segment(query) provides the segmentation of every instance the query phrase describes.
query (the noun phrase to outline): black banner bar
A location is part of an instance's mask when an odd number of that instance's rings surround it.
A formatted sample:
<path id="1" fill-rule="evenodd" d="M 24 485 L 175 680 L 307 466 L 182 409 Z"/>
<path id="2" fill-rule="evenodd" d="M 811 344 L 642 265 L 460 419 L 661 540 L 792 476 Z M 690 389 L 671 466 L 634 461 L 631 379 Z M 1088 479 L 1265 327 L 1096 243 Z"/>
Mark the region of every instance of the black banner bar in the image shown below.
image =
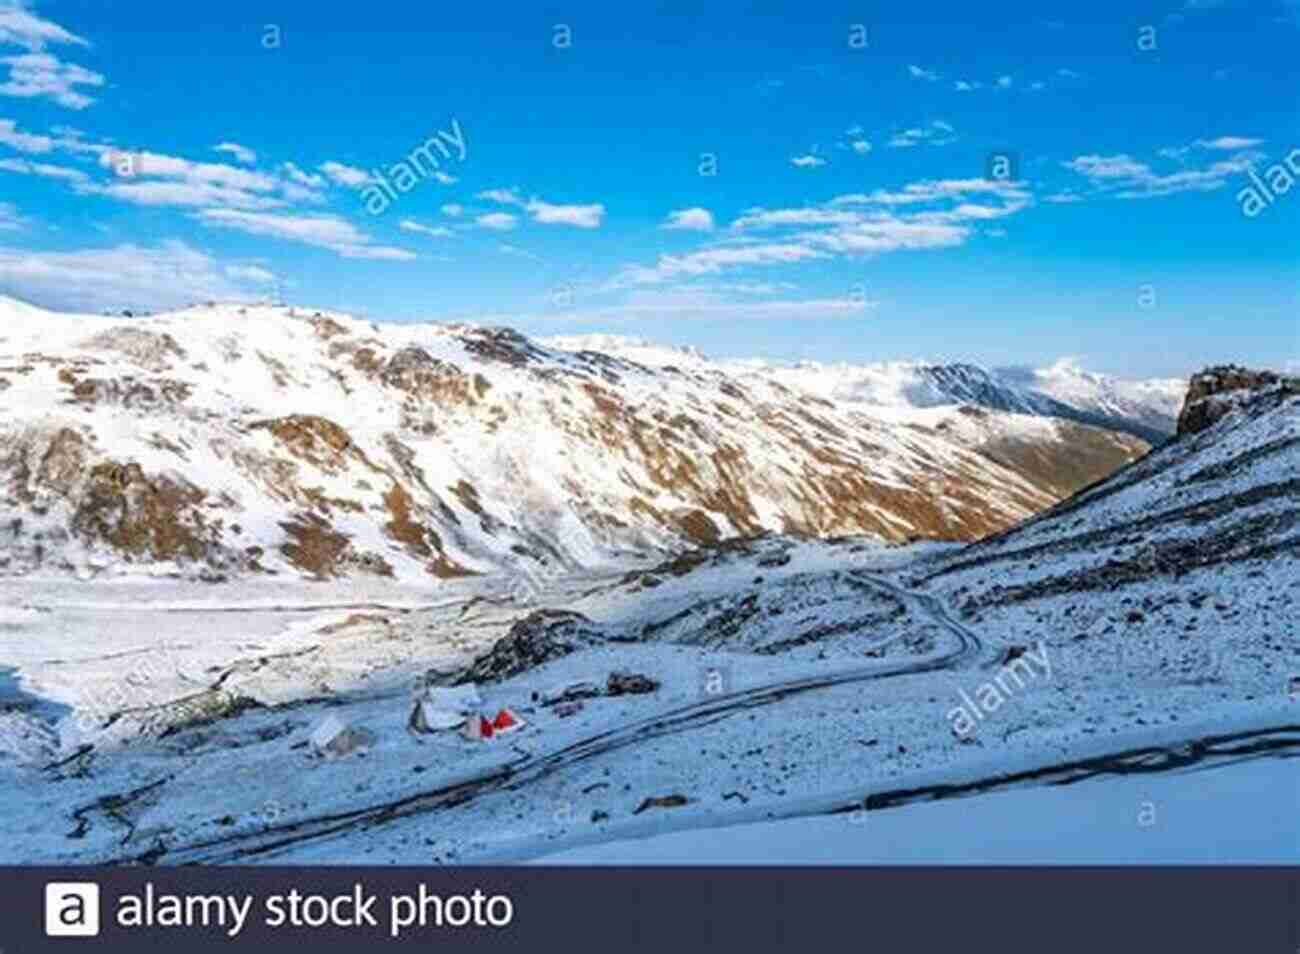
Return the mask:
<path id="1" fill-rule="evenodd" d="M 249 867 L 245 868 L 9 868 L 0 868 L 3 889 L 0 953 L 90 950 L 115 952 L 281 950 L 286 943 L 310 942 L 312 953 L 362 951 L 390 945 L 466 951 L 599 952 L 782 951 L 1033 952 L 1124 952 L 1233 952 L 1296 954 L 1300 949 L 1300 867 L 1254 868 L 756 868 L 544 868 Z"/>

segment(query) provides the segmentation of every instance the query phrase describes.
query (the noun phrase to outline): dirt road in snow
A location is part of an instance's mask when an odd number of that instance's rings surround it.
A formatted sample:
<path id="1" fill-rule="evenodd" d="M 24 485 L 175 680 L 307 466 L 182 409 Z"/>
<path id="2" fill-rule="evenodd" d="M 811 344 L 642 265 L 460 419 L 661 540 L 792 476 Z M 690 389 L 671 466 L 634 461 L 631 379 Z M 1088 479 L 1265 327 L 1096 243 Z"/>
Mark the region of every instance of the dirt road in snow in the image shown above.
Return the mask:
<path id="1" fill-rule="evenodd" d="M 953 637 L 952 647 L 941 653 L 895 665 L 876 664 L 813 677 L 788 680 L 721 695 L 671 709 L 587 737 L 540 756 L 521 755 L 519 759 L 483 773 L 452 780 L 403 798 L 218 838 L 157 847 L 153 851 L 111 859 L 119 863 L 178 864 L 235 864 L 261 860 L 290 860 L 298 847 L 388 826 L 413 817 L 435 813 L 497 793 L 517 791 L 601 756 L 669 735 L 687 732 L 803 694 L 833 687 L 979 664 L 985 647 L 977 634 L 951 617 L 937 596 L 908 590 L 864 571 L 851 574 L 860 583 L 895 596 L 921 617 L 941 627 Z M 1174 743 L 1116 750 L 1110 753 L 951 782 L 866 791 L 856 796 L 794 800 L 786 810 L 765 815 L 775 820 L 867 810 L 877 811 L 917 802 L 974 796 L 1010 788 L 1069 784 L 1096 776 L 1167 772 L 1201 764 L 1207 767 L 1247 758 L 1295 757 L 1300 751 L 1300 725 L 1281 725 L 1249 732 L 1191 737 Z M 747 821 L 748 812 L 738 807 L 733 821 L 710 819 L 709 826 Z M 622 836 L 612 832 L 595 840 L 613 841 Z"/>
<path id="2" fill-rule="evenodd" d="M 486 773 L 452 782 L 402 799 L 271 827 L 254 833 L 246 833 L 114 859 L 119 862 L 232 864 L 283 851 L 304 843 L 392 823 L 397 820 L 458 805 L 493 792 L 519 789 L 585 761 L 662 736 L 691 731 L 754 709 L 769 706 L 796 695 L 837 686 L 954 668 L 977 660 L 984 647 L 978 635 L 949 616 L 944 606 L 933 595 L 909 591 L 874 575 L 859 571 L 848 574 L 863 584 L 888 593 L 952 635 L 955 641 L 947 652 L 893 665 L 878 663 L 814 677 L 789 680 L 715 696 L 602 732 L 541 756 L 527 757 Z"/>

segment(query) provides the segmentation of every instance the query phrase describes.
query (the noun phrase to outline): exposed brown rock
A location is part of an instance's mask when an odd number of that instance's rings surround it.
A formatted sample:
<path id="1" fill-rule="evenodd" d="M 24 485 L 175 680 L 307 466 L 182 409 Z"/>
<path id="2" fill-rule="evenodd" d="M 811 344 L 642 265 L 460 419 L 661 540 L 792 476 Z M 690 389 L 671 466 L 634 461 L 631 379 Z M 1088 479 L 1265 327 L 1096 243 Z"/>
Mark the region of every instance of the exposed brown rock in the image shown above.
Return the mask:
<path id="1" fill-rule="evenodd" d="M 201 561 L 212 551 L 216 534 L 199 509 L 207 494 L 191 484 L 160 475 L 147 476 L 135 462 L 124 464 L 109 460 L 94 465 L 90 471 L 88 485 L 70 521 L 71 530 L 89 542 L 105 542 L 129 558 L 163 561 L 182 559 Z"/>
<path id="2" fill-rule="evenodd" d="M 279 548 L 288 561 L 296 567 L 321 579 L 328 579 L 339 575 L 344 559 L 351 546 L 347 537 L 333 528 L 327 521 L 315 514 L 303 514 L 293 521 L 285 522 L 280 525 L 291 540 Z"/>
<path id="3" fill-rule="evenodd" d="M 331 318 L 318 313 L 305 319 L 311 325 L 318 336 L 327 340 L 334 337 L 347 334 L 347 329 L 337 321 Z"/>
<path id="4" fill-rule="evenodd" d="M 313 415 L 293 415 L 288 417 L 253 422 L 248 427 L 252 430 L 268 430 L 295 456 L 307 461 L 328 472 L 342 469 L 349 452 L 361 456 L 348 433 L 341 427 L 328 419 Z"/>
<path id="5" fill-rule="evenodd" d="M 1179 436 L 1198 433 L 1207 429 L 1232 410 L 1233 402 L 1219 397 L 1237 391 L 1260 390 L 1283 384 L 1284 379 L 1274 372 L 1253 370 L 1235 365 L 1213 366 L 1192 376 L 1182 411 L 1179 417 L 1176 432 Z M 1297 387 L 1293 381 L 1288 386 Z"/>

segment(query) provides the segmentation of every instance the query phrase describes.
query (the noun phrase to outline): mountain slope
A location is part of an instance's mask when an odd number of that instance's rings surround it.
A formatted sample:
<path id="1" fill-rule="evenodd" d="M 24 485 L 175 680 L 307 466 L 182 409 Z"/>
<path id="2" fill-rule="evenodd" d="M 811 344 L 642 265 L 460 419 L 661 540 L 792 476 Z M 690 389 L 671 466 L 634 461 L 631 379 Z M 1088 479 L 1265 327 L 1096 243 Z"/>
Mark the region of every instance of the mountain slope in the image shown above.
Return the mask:
<path id="1" fill-rule="evenodd" d="M 682 368 L 650 367 L 597 352 L 552 350 L 507 329 L 441 325 L 376 325 L 343 316 L 266 307 L 212 306 L 140 319 L 15 314 L 0 339 L 0 385 L 8 410 L 0 427 L 0 572 L 201 572 L 208 576 L 289 571 L 324 578 L 355 573 L 400 577 L 448 577 L 510 569 L 545 572 L 767 531 L 813 536 L 864 533 L 895 542 L 919 536 L 971 540 L 1024 518 L 1146 451 L 1141 441 L 1050 419 L 947 407 L 914 412 L 844 406 L 765 377 L 738 375 L 702 360 Z"/>
<path id="2" fill-rule="evenodd" d="M 1252 666 L 1276 673 L 1276 687 L 1280 692 L 1300 647 L 1300 401 L 1300 384 L 1271 374 L 1214 368 L 1193 378 L 1180 434 L 1168 444 L 1029 521 L 930 563 L 914 580 L 935 589 L 962 608 L 964 617 L 1001 633 L 1047 632 L 1064 653 L 1089 655 L 1095 673 L 1130 665 L 1149 666 L 1171 679 L 1204 677 L 1229 681 L 1233 666 Z"/>

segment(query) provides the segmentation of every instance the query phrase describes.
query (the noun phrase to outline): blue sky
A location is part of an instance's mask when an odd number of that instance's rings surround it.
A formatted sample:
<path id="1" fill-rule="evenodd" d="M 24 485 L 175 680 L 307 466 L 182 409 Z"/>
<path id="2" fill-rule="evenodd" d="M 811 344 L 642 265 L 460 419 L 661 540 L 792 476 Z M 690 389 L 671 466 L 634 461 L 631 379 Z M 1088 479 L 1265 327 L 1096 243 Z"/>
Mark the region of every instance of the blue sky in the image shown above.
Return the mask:
<path id="1" fill-rule="evenodd" d="M 858 361 L 909 357 L 1042 364 L 1070 354 L 1092 369 L 1131 375 L 1181 374 L 1212 360 L 1282 365 L 1300 356 L 1300 190 L 1284 181 L 1300 168 L 1300 4 L 1293 0 L 1175 0 L 1137 4 L 924 5 L 925 11 L 866 14 L 867 5 L 664 3 L 646 14 L 572 2 L 511 13 L 478 4 L 373 11 L 320 3 L 106 4 L 99 0 L 0 0 L 0 291 L 64 310 L 157 309 L 210 298 L 277 298 L 389 320 L 490 320 L 539 334 L 605 331 L 694 345 L 714 355 Z M 1248 215 L 1245 189 L 1268 192 Z"/>

